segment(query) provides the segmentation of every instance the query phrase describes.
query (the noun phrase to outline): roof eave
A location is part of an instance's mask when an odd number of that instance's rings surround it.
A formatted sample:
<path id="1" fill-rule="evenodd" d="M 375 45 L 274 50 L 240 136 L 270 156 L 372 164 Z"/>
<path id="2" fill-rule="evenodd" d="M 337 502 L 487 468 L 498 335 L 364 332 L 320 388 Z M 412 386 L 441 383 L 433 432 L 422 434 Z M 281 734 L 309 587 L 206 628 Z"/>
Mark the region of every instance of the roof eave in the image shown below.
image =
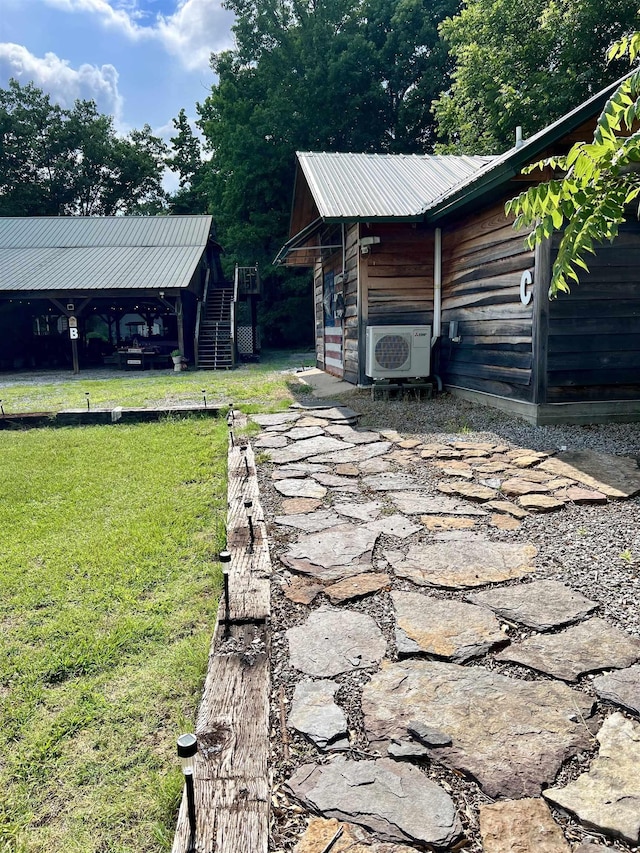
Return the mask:
<path id="1" fill-rule="evenodd" d="M 535 161 L 546 148 L 558 141 L 568 132 L 581 124 L 601 109 L 618 86 L 629 74 L 594 95 L 588 100 L 527 140 L 520 147 L 511 149 L 499 158 L 497 163 L 492 163 L 458 187 L 451 190 L 425 207 L 423 213 L 426 221 L 435 222 L 471 203 L 483 195 L 519 174 L 523 167 Z"/>

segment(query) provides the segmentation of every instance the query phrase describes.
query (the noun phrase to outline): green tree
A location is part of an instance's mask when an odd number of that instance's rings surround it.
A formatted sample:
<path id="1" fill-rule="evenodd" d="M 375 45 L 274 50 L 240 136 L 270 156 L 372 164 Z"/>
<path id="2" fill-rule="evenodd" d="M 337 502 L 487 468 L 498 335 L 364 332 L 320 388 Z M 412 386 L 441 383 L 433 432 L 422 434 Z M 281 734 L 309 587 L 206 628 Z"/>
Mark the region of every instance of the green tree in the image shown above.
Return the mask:
<path id="1" fill-rule="evenodd" d="M 525 137 L 533 134 L 621 76 L 624 71 L 619 61 L 606 66 L 603 59 L 612 42 L 637 26 L 637 0 L 467 0 L 459 14 L 446 20 L 440 28 L 454 62 L 451 87 L 433 104 L 439 132 L 445 143 L 443 151 L 492 154 L 499 153 L 513 146 L 515 126 L 522 126 Z"/>
<path id="2" fill-rule="evenodd" d="M 170 147 L 171 155 L 166 160 L 166 164 L 170 169 L 178 174 L 179 182 L 179 189 L 169 197 L 169 206 L 172 213 L 183 214 L 191 214 L 205 213 L 208 208 L 208 201 L 205 186 L 206 164 L 203 160 L 201 144 L 198 138 L 193 131 L 183 107 L 173 122 L 177 134 L 170 139 Z"/>
<path id="3" fill-rule="evenodd" d="M 275 304 L 284 292 L 292 311 L 305 304 L 307 321 L 304 334 L 311 340 L 312 320 L 309 273 L 295 274 L 271 267 L 271 261 L 286 238 L 293 185 L 296 150 L 412 152 L 429 150 L 434 141 L 432 116 L 427 108 L 433 92 L 440 91 L 446 76 L 446 53 L 440 44 L 437 28 L 441 19 L 455 10 L 458 0 L 313 0 L 285 4 L 271 0 L 227 0 L 236 17 L 236 49 L 213 56 L 212 66 L 219 79 L 208 98 L 198 106 L 201 126 L 211 154 L 204 180 L 223 244 L 229 249 L 228 263 L 260 263 L 266 291 L 264 322 L 268 334 L 283 337 L 282 307 Z"/>
<path id="4" fill-rule="evenodd" d="M 112 118 L 98 113 L 95 102 L 78 100 L 70 111 L 50 102 L 50 97 L 31 84 L 24 86 L 11 79 L 8 89 L 0 90 L 0 215 L 26 216 L 45 215 L 112 215 L 118 213 L 158 212 L 163 209 L 165 196 L 161 183 L 166 149 L 162 140 L 154 136 L 148 125 L 122 138 L 115 133 Z"/>
<path id="5" fill-rule="evenodd" d="M 550 238 L 554 231 L 563 231 L 557 255 L 553 266 L 549 294 L 553 298 L 561 291 L 569 293 L 571 281 L 579 282 L 579 269 L 588 271 L 586 256 L 595 252 L 596 245 L 615 238 L 621 223 L 625 220 L 628 206 L 640 196 L 640 135 L 634 131 L 640 118 L 640 70 L 636 70 L 621 82 L 603 108 L 591 142 L 577 142 L 566 156 L 546 159 L 527 168 L 528 173 L 547 166 L 557 171 L 563 176 L 531 187 L 506 204 L 507 213 L 516 213 L 515 228 L 526 226 L 534 228 L 526 241 L 530 247 Z M 627 51 L 634 60 L 640 49 L 640 32 L 613 47 L 612 55 L 619 58 Z"/>

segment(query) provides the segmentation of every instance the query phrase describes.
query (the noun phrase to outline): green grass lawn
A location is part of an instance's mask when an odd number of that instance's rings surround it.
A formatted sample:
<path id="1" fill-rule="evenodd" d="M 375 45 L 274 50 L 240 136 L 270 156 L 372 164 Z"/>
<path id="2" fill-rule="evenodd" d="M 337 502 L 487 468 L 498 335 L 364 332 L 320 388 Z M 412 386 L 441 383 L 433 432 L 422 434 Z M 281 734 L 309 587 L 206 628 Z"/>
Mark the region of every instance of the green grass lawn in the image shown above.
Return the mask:
<path id="1" fill-rule="evenodd" d="M 227 428 L 225 421 L 189 419 L 148 424 L 0 432 L 0 793 L 0 850 L 4 853 L 142 853 L 169 850 L 183 781 L 175 759 L 175 739 L 183 731 L 192 729 L 204 678 L 221 577 L 215 557 L 225 541 Z M 90 389 L 95 402 L 141 403 L 145 398 L 157 398 L 167 377 L 127 377 L 112 394 L 108 381 Z M 75 403 L 59 389 L 29 389 L 34 406 Z M 198 375 L 177 375 L 166 394 L 185 394 L 203 383 Z M 264 391 L 274 404 L 279 394 Z"/>
<path id="2" fill-rule="evenodd" d="M 258 364 L 247 364 L 230 371 L 189 371 L 178 373 L 167 371 L 124 372 L 108 378 L 96 378 L 96 372 L 88 370 L 74 377 L 70 373 L 64 381 L 48 382 L 46 374 L 40 376 L 37 384 L 4 384 L 0 373 L 0 399 L 6 413 L 49 411 L 84 407 L 86 402 L 85 392 L 89 392 L 91 405 L 96 408 L 114 406 L 146 406 L 168 404 L 202 402 L 202 390 L 206 389 L 208 403 L 231 401 L 245 411 L 270 411 L 286 408 L 292 401 L 296 384 L 295 377 L 281 372 L 301 363 L 288 353 L 270 353 Z M 305 356 L 307 365 L 313 365 L 314 355 Z"/>

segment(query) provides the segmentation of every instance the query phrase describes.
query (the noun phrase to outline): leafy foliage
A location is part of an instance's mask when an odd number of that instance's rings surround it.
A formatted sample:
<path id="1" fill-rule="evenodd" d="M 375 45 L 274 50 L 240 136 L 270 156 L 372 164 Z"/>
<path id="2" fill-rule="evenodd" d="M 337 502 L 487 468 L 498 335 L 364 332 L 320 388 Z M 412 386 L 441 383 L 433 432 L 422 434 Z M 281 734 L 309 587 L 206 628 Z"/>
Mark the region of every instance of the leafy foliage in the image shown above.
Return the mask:
<path id="1" fill-rule="evenodd" d="M 162 140 L 153 135 L 148 124 L 124 137 L 116 135 L 111 117 L 99 114 L 93 101 L 77 101 L 70 111 L 50 102 L 50 97 L 31 84 L 24 86 L 11 79 L 8 89 L 0 90 L 0 216 L 64 215 L 112 215 L 118 213 L 154 213 L 162 211 L 165 196 L 161 183 L 166 148 Z"/>
<path id="2" fill-rule="evenodd" d="M 449 141 L 443 151 L 495 154 L 512 147 L 515 126 L 522 126 L 525 137 L 533 134 L 572 109 L 588 97 L 621 77 L 625 70 L 619 53 L 608 67 L 603 61 L 611 42 L 637 27 L 637 0 L 466 0 L 460 12 L 443 23 L 441 30 L 455 63 L 450 90 L 443 93 L 434 105 L 439 133 Z"/>
<path id="3" fill-rule="evenodd" d="M 530 248 L 551 237 L 554 231 L 564 230 L 552 272 L 549 296 L 556 296 L 559 291 L 570 292 L 570 281 L 579 282 L 578 269 L 588 271 L 586 255 L 595 253 L 595 244 L 614 239 L 625 216 L 625 208 L 640 195 L 640 133 L 637 129 L 637 122 L 640 117 L 640 69 L 623 80 L 605 105 L 599 119 L 591 142 L 577 142 L 565 157 L 548 158 L 526 168 L 526 172 L 550 168 L 565 175 L 532 187 L 507 203 L 506 211 L 517 215 L 513 227 L 532 226 L 533 230 L 527 239 Z M 611 56 L 619 56 L 628 53 L 634 59 L 640 48 L 640 33 L 612 47 Z"/>

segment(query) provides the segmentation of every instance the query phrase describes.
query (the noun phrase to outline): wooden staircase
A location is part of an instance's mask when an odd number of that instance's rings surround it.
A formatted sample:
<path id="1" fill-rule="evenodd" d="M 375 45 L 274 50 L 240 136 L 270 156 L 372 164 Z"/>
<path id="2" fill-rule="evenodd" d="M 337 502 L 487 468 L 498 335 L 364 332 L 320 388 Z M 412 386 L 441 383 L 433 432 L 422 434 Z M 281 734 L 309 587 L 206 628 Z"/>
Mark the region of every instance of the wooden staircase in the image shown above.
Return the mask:
<path id="1" fill-rule="evenodd" d="M 215 287 L 208 291 L 206 304 L 201 316 L 198 340 L 198 367 L 204 369 L 229 369 L 234 367 L 235 361 L 231 331 L 231 309 L 234 292 L 232 287 Z"/>

